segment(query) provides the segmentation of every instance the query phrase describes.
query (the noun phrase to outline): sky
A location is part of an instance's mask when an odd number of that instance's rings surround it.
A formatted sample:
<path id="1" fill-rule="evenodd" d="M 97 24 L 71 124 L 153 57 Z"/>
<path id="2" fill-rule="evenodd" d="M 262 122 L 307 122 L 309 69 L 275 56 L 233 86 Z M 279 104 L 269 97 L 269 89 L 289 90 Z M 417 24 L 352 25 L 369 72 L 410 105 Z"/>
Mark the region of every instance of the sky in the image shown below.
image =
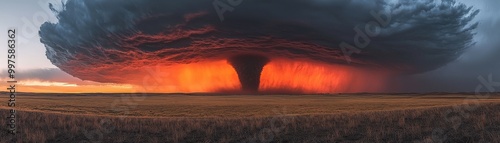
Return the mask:
<path id="1" fill-rule="evenodd" d="M 45 47 L 40 41 L 40 37 L 38 33 L 40 26 L 47 21 L 54 22 L 58 22 L 54 14 L 49 8 L 49 3 L 53 3 L 57 7 L 61 7 L 59 0 L 41 0 L 37 1 L 25 0 L 9 1 L 4 4 L 0 5 L 0 18 L 4 19 L 0 24 L 1 30 L 6 31 L 11 28 L 15 28 L 17 32 L 17 37 L 18 44 L 16 50 L 16 67 L 18 83 L 18 92 L 66 92 L 70 93 L 89 92 L 136 92 L 128 85 L 106 84 L 88 81 L 83 81 L 68 74 L 60 70 L 49 61 L 45 55 L 46 51 Z M 5 82 L 7 75 L 7 62 L 1 62 L 2 71 L 0 72 L 2 82 L 0 84 L 3 86 L 7 86 Z M 0 58 L 7 60 L 7 54 L 1 54 Z M 7 39 L 7 34 L 1 34 L 0 39 Z M 7 45 L 7 40 L 1 40 L 0 44 Z M 7 50 L 7 47 L 2 47 L 2 49 Z"/>
<path id="2" fill-rule="evenodd" d="M 92 66 L 79 69 L 65 68 L 65 72 L 58 68 L 71 65 L 67 63 L 54 66 L 46 55 L 46 48 L 40 40 L 39 31 L 42 24 L 46 22 L 57 23 L 58 21 L 53 12 L 49 8 L 49 3 L 53 3 L 56 9 L 60 9 L 61 6 L 58 1 L 41 0 L 37 2 L 26 0 L 4 2 L 6 3 L 0 6 L 0 15 L 3 20 L 0 26 L 5 32 L 8 28 L 15 27 L 19 32 L 18 37 L 17 68 L 19 72 L 18 79 L 22 81 L 21 84 L 25 91 L 34 92 L 134 92 L 142 90 L 133 87 L 136 82 L 128 82 L 113 76 L 107 76 L 112 74 L 116 76 L 134 77 L 135 76 L 111 72 L 117 67 L 99 68 L 89 68 L 104 65 L 100 64 L 87 64 Z M 422 60 L 415 63 L 410 67 L 415 74 L 390 75 L 381 82 L 369 82 L 363 80 L 379 80 L 369 77 L 364 77 L 367 73 L 351 74 L 345 75 L 358 77 L 345 79 L 345 82 L 350 81 L 349 86 L 375 86 L 375 84 L 384 84 L 386 88 L 376 92 L 472 92 L 482 84 L 478 78 L 488 79 L 488 76 L 492 76 L 492 81 L 500 81 L 500 64 L 496 63 L 500 50 L 500 29 L 499 14 L 500 1 L 496 0 L 457 0 L 480 11 L 471 23 L 478 22 L 479 24 L 475 31 L 473 39 L 476 44 L 465 51 L 454 60 L 447 62 L 442 62 Z M 170 73 L 180 79 L 193 78 L 193 81 L 182 83 L 178 81 L 171 81 L 177 85 L 189 86 L 195 83 L 204 76 L 214 76 L 216 73 L 206 73 L 197 77 L 187 73 L 192 72 L 193 68 L 180 66 Z M 360 61 L 374 61 L 376 65 L 392 59 L 370 58 L 375 55 L 352 57 Z M 245 15 L 247 11 L 253 12 L 245 9 L 252 3 L 243 4 L 235 8 L 234 15 L 240 14 Z M 201 69 L 210 70 L 231 68 L 221 65 L 213 64 L 214 66 L 193 65 Z M 308 23 L 315 27 L 322 27 L 323 20 L 320 15 L 317 23 Z M 86 74 L 95 70 L 109 71 L 101 74 L 101 76 Z M 316 56 L 311 60 L 335 61 L 333 59 Z M 402 62 L 386 62 L 396 65 L 408 63 L 412 60 L 405 61 L 400 58 L 396 58 Z M 330 71 L 322 71 L 316 68 L 311 68 L 325 74 L 329 72 L 342 75 L 342 70 L 337 73 Z M 238 83 L 225 82 L 219 86 L 230 87 Z M 184 89 L 179 91 L 196 91 L 206 89 L 201 87 L 199 89 L 195 88 Z M 225 24 L 233 22 L 229 14 L 225 18 Z M 205 13 L 192 13 L 192 15 L 183 17 L 197 17 Z M 377 4 L 357 4 L 375 8 Z M 145 77 L 141 76 L 133 80 L 142 82 Z M 281 33 L 270 31 L 275 36 L 284 36 Z M 371 88 L 363 88 L 358 91 L 371 91 Z M 7 39 L 6 34 L 1 34 L 0 39 Z M 0 62 L 1 67 L 7 67 L 6 62 Z M 192 32 L 201 32 L 196 30 L 208 30 L 203 28 L 192 30 Z M 299 56 L 292 58 L 308 58 L 312 56 Z M 371 52 L 376 53 L 381 51 L 366 50 L 365 52 Z M 6 45 L 6 40 L 1 40 L 0 44 Z M 358 71 L 347 70 L 345 72 L 358 73 Z M 362 62 L 357 62 L 361 65 L 372 65 Z M 156 67 L 144 67 L 156 71 Z M 335 77 L 329 76 L 325 79 L 338 79 Z M 6 59 L 6 55 L 2 54 L 0 59 Z M 3 69 L 1 76 L 6 77 Z M 311 33 L 310 37 L 318 36 Z M 349 91 L 347 85 L 344 91 Z M 357 84 L 360 82 L 367 82 L 364 84 Z M 418 54 L 412 56 L 419 58 Z M 344 67 L 331 67 L 339 69 Z M 69 70 L 73 75 L 67 74 Z M 53 62 L 58 60 L 54 57 Z M 317 83 L 326 82 L 321 80 Z M 332 35 L 339 37 L 343 35 Z M 133 71 L 138 69 L 127 69 Z M 207 85 L 214 83 L 203 83 Z M 185 57 L 191 55 L 181 55 Z M 237 75 L 227 75 L 235 77 Z M 173 78 L 167 76 L 164 78 Z M 179 62 L 174 60 L 168 61 Z M 317 90 L 313 88 L 309 90 Z"/>
<path id="3" fill-rule="evenodd" d="M 479 24 L 474 38 L 476 45 L 472 47 L 457 60 L 447 65 L 436 70 L 408 77 L 403 77 L 399 79 L 395 79 L 392 83 L 394 87 L 398 87 L 399 91 L 430 92 L 437 92 L 441 91 L 454 92 L 473 92 L 480 86 L 484 85 L 478 78 L 488 79 L 491 75 L 493 83 L 494 82 L 500 81 L 500 65 L 497 61 L 500 53 L 500 43 L 498 40 L 500 37 L 500 18 L 498 14 L 500 10 L 496 7 L 500 6 L 500 1 L 492 0 L 486 0 L 474 1 L 462 0 L 463 3 L 473 6 L 481 11 L 475 19 Z M 498 86 L 494 86 L 496 90 L 498 90 Z M 489 91 L 482 88 L 482 91 Z"/>

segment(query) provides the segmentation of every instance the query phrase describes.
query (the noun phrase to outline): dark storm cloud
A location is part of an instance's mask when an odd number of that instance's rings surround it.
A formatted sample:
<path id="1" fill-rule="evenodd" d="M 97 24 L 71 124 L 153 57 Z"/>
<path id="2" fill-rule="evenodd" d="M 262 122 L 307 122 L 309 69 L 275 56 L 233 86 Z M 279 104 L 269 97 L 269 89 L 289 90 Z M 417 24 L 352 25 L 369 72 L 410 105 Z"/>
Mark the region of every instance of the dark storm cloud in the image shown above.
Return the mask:
<path id="1" fill-rule="evenodd" d="M 476 88 L 480 86 L 486 87 L 484 81 L 491 83 L 500 82 L 500 64 L 499 60 L 500 50 L 500 23 L 500 17 L 498 16 L 500 3 L 498 0 L 486 0 L 476 1 L 460 0 L 481 10 L 475 19 L 479 24 L 476 30 L 478 34 L 473 38 L 476 44 L 468 49 L 464 54 L 455 61 L 447 65 L 436 70 L 416 75 L 396 77 L 389 83 L 393 89 L 387 92 L 475 92 Z M 500 86 L 493 86 L 496 91 L 489 91 L 489 89 L 481 88 L 480 92 L 495 92 L 500 90 Z M 491 81 L 488 77 L 491 76 Z"/>
<path id="2" fill-rule="evenodd" d="M 213 1 L 175 0 L 167 1 L 145 0 L 140 1 L 102 0 L 68 0 L 64 8 L 58 12 L 58 23 L 44 23 L 40 30 L 41 41 L 47 48 L 47 56 L 53 64 L 70 74 L 85 80 L 105 82 L 129 82 L 124 79 L 128 74 L 138 74 L 145 65 L 162 64 L 167 65 L 224 59 L 241 54 L 257 54 L 273 58 L 283 58 L 320 61 L 332 64 L 348 64 L 340 45 L 344 43 L 351 45 L 361 51 L 350 55 L 351 66 L 387 68 L 396 71 L 415 73 L 435 69 L 455 60 L 472 44 L 473 30 L 476 25 L 470 22 L 477 13 L 474 9 L 451 0 L 433 1 L 419 1 L 401 0 L 394 3 L 381 0 L 339 0 L 335 1 L 317 0 L 245 0 L 232 11 L 224 13 L 224 21 L 220 21 L 219 16 L 213 6 Z M 377 17 L 372 14 L 387 11 L 387 16 L 381 15 L 388 23 L 379 20 L 380 31 L 375 33 L 366 33 L 365 26 L 370 23 L 377 22 Z M 355 38 L 362 39 L 355 43 Z"/>

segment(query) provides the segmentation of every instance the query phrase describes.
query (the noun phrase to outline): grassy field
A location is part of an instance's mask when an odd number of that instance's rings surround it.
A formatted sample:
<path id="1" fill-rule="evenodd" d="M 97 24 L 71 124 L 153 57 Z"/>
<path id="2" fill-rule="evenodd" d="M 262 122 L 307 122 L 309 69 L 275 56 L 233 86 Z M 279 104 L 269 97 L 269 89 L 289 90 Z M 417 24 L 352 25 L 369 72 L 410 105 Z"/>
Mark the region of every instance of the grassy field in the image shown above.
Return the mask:
<path id="1" fill-rule="evenodd" d="M 301 115 L 324 114 L 362 112 L 396 110 L 422 108 L 463 104 L 465 99 L 469 97 L 475 97 L 472 95 L 273 95 L 269 96 L 239 95 L 233 96 L 229 95 L 219 96 L 187 95 L 148 94 L 150 95 L 135 94 L 40 94 L 22 93 L 17 96 L 16 108 L 20 110 L 49 112 L 58 113 L 122 116 L 168 117 L 265 117 L 279 114 L 294 115 Z M 500 103 L 500 98 L 492 96 L 486 100 L 479 100 L 483 103 L 488 102 L 496 102 Z M 1 96 L 0 100 L 7 101 L 6 96 Z M 0 108 L 6 108 L 7 104 L 0 104 Z"/>
<path id="2" fill-rule="evenodd" d="M 493 96 L 486 99 L 476 100 L 474 95 L 369 95 L 365 94 L 351 95 L 283 95 L 261 96 L 229 95 L 219 96 L 150 94 L 145 96 L 131 96 L 131 94 L 42 94 L 22 93 L 17 96 L 18 126 L 17 142 L 185 142 L 442 142 L 500 142 L 500 98 Z M 10 142 L 13 137 L 2 132 L 0 142 Z M 7 115 L 6 105 L 0 105 L 0 115 Z M 0 100 L 8 101 L 3 95 Z"/>

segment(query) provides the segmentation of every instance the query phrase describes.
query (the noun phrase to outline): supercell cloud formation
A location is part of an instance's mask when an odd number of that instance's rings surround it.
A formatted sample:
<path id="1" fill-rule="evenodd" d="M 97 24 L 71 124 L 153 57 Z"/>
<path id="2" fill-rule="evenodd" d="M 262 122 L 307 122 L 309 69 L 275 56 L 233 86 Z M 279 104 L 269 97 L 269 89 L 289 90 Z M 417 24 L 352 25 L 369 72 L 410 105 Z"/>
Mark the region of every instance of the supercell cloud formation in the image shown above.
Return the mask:
<path id="1" fill-rule="evenodd" d="M 315 70 L 319 66 L 335 66 L 364 71 L 368 75 L 372 70 L 390 71 L 397 74 L 406 73 L 418 73 L 436 69 L 456 59 L 472 44 L 473 32 L 477 24 L 470 22 L 478 12 L 471 7 L 449 0 L 426 1 L 394 0 L 390 1 L 378 0 L 247 0 L 238 1 L 182 0 L 157 1 L 153 0 L 129 1 L 115 0 L 68 0 L 61 10 L 56 10 L 59 23 L 46 23 L 41 26 L 40 31 L 41 42 L 46 45 L 48 59 L 55 65 L 64 71 L 80 79 L 101 82 L 141 84 L 143 79 L 140 75 L 148 74 L 146 68 L 155 66 L 166 67 L 202 63 L 219 63 L 216 61 L 227 60 L 234 68 L 244 89 L 252 90 L 260 84 L 258 80 L 262 66 L 275 61 L 283 61 L 274 65 L 298 62 L 317 63 Z M 201 69 L 216 69 L 221 68 L 216 66 Z M 209 76 L 214 74 L 204 72 Z"/>

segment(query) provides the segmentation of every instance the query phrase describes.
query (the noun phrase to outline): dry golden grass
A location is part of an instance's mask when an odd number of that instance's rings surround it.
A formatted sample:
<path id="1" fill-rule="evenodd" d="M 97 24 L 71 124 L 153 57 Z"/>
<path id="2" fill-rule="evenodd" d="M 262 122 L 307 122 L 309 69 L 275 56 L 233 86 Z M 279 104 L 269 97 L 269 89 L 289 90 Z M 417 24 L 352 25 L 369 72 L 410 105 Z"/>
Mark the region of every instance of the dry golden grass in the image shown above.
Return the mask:
<path id="1" fill-rule="evenodd" d="M 474 95 L 277 95 L 255 96 L 251 95 L 223 96 L 208 96 L 198 95 L 194 96 L 157 94 L 142 96 L 134 96 L 131 94 L 42 94 L 22 93 L 17 96 L 18 103 L 16 108 L 20 110 L 81 114 L 99 115 L 122 116 L 177 117 L 253 117 L 258 116 L 263 117 L 272 116 L 277 114 L 298 115 L 325 114 L 397 110 L 434 107 L 439 106 L 450 106 L 464 103 L 464 99 Z M 492 96 L 486 100 L 479 100 L 483 103 L 490 102 L 496 102 L 500 103 L 500 98 Z M 0 96 L 0 100 L 4 101 L 9 100 L 4 96 Z M 0 104 L 0 108 L 6 108 L 6 104 Z"/>
<path id="2" fill-rule="evenodd" d="M 115 116 L 124 114 L 117 111 L 107 112 L 110 102 L 119 97 L 90 96 L 41 96 L 35 97 L 26 95 L 18 97 L 20 109 L 17 120 L 18 127 L 17 142 L 441 142 L 500 142 L 500 103 L 495 96 L 479 102 L 477 107 L 461 105 L 466 97 L 461 95 L 447 96 L 363 96 L 359 95 L 351 96 L 229 96 L 148 96 L 132 109 L 127 117 Z M 10 142 L 12 137 L 5 132 L 0 132 L 0 142 Z M 7 110 L 0 110 L 0 115 L 6 115 Z M 67 107 L 70 114 L 61 114 Z M 185 108 L 173 108 L 174 104 Z M 74 115 L 74 113 L 85 113 L 85 115 Z M 106 116 L 94 116 L 98 114 Z"/>

